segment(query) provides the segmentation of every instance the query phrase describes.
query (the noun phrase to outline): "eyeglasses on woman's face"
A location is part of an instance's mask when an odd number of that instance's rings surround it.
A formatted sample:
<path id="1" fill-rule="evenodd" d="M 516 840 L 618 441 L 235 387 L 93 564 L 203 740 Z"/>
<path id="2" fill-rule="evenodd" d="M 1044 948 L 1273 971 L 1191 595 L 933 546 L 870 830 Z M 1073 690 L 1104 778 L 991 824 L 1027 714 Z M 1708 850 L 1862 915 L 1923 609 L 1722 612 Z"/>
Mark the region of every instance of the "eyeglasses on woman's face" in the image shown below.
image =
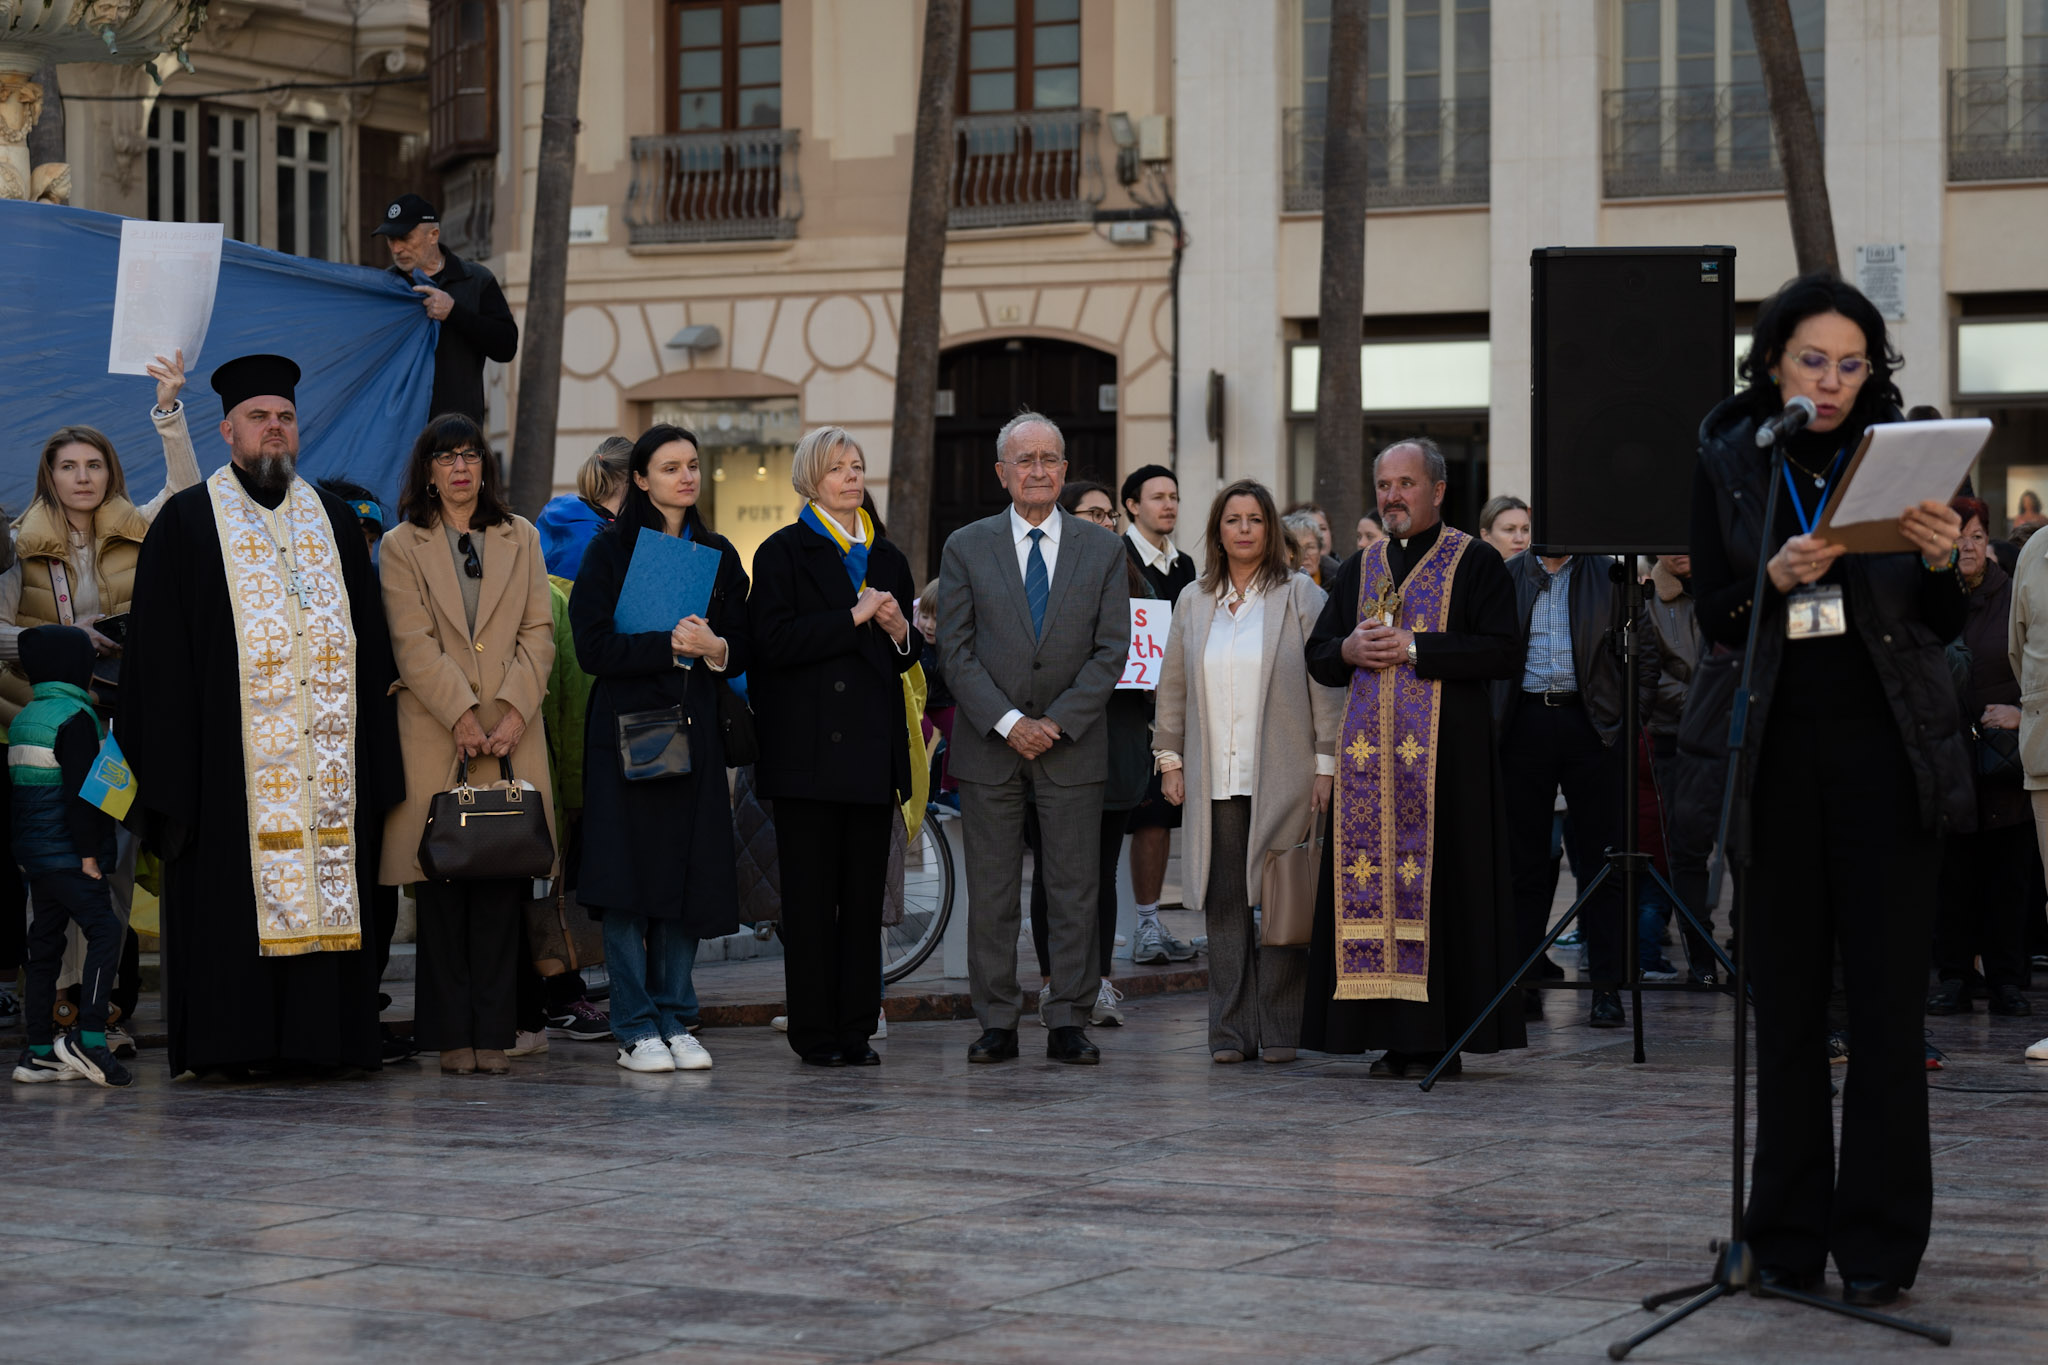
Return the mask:
<path id="1" fill-rule="evenodd" d="M 1076 508 L 1075 514 L 1107 528 L 1113 528 L 1119 515 L 1113 509 L 1091 505 Z"/>
<path id="2" fill-rule="evenodd" d="M 474 449 L 464 448 L 456 450 L 441 452 L 433 456 L 433 463 L 442 468 L 452 468 L 459 463 L 464 465 L 477 464 L 483 459 L 482 454 Z"/>
<path id="3" fill-rule="evenodd" d="M 1832 370 L 1845 385 L 1858 385 L 1869 377 L 1870 365 L 1867 359 L 1859 356 L 1848 356 L 1837 361 L 1818 351 L 1805 350 L 1792 357 L 1793 362 L 1806 377 L 1816 382 L 1823 378 Z"/>

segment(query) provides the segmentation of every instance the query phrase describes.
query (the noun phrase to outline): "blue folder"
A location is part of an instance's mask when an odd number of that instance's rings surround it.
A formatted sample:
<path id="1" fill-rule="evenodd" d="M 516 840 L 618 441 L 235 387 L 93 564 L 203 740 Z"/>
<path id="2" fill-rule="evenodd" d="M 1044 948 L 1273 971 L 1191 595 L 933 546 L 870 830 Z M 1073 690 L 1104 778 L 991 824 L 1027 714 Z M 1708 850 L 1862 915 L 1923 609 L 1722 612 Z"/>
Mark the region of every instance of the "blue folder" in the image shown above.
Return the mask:
<path id="1" fill-rule="evenodd" d="M 614 629 L 623 634 L 656 633 L 668 634 L 681 619 L 690 616 L 706 617 L 722 556 L 719 550 L 644 528 L 636 537 L 635 548 L 614 613 Z"/>

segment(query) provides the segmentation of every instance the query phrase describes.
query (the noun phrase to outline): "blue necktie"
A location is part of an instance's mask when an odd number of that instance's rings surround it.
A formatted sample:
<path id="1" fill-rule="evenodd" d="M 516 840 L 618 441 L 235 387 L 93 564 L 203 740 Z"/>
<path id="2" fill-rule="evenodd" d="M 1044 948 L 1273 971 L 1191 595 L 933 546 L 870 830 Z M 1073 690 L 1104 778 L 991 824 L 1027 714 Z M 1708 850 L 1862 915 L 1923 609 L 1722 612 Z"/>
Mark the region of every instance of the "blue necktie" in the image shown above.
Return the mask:
<path id="1" fill-rule="evenodd" d="M 1024 583 L 1035 636 L 1041 636 L 1045 612 L 1049 594 L 1049 576 L 1040 545 L 1045 533 L 1040 529 L 1033 528 L 1028 534 L 1032 542 L 1026 565 Z"/>

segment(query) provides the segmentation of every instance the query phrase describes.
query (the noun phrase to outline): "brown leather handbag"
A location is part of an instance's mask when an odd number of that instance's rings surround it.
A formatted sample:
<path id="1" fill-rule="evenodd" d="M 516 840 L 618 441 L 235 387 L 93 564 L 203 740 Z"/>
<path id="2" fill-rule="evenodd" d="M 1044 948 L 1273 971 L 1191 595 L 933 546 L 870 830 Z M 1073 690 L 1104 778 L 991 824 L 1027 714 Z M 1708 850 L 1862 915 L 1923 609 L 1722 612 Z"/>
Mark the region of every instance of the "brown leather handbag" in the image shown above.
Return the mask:
<path id="1" fill-rule="evenodd" d="M 500 759 L 503 780 L 482 787 L 470 785 L 467 762 L 458 759 L 457 786 L 432 798 L 419 849 L 420 867 L 430 881 L 452 881 L 550 877 L 554 868 L 555 849 L 540 792 L 518 784 L 509 757 Z"/>
<path id="2" fill-rule="evenodd" d="M 1260 947 L 1308 946 L 1311 938 L 1316 891 L 1326 839 L 1326 815 L 1316 815 L 1302 842 L 1287 849 L 1266 851 L 1262 874 L 1260 930 Z"/>

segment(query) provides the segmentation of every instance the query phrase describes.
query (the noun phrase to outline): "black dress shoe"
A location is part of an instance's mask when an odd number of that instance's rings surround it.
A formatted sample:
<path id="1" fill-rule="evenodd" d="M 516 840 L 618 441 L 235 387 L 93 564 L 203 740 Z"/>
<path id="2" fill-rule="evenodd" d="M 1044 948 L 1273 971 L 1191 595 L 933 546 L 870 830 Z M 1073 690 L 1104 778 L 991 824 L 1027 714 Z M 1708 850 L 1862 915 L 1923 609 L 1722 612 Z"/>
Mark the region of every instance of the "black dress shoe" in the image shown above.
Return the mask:
<path id="1" fill-rule="evenodd" d="M 1873 1308 L 1887 1306 L 1897 1302 L 1902 1292 L 1898 1281 L 1874 1278 L 1845 1279 L 1842 1296 L 1843 1303 L 1853 1306 Z"/>
<path id="2" fill-rule="evenodd" d="M 848 1066 L 879 1066 L 882 1060 L 878 1053 L 870 1047 L 863 1046 L 857 1049 L 848 1049 L 841 1054 L 842 1064 Z"/>
<path id="3" fill-rule="evenodd" d="M 1371 1063 L 1368 1074 L 1371 1078 L 1390 1079 L 1405 1079 L 1409 1073 L 1409 1060 L 1406 1054 L 1390 1050 Z"/>
<path id="4" fill-rule="evenodd" d="M 1095 1065 L 1101 1060 L 1098 1048 L 1088 1040 L 1083 1029 L 1077 1026 L 1054 1027 L 1049 1032 L 1046 1055 L 1050 1059 L 1070 1064 Z"/>
<path id="5" fill-rule="evenodd" d="M 1797 1272 L 1773 1266 L 1764 1266 L 1759 1269 L 1758 1276 L 1763 1287 L 1768 1290 L 1787 1290 L 1811 1294 L 1822 1292 L 1825 1286 L 1824 1271 Z"/>
<path id="6" fill-rule="evenodd" d="M 1988 1005 L 1989 1013 L 1996 1016 L 2018 1017 L 2031 1015 L 2033 1011 L 2030 1003 L 2026 997 L 2017 987 L 2008 984 L 1993 987 Z"/>
<path id="7" fill-rule="evenodd" d="M 996 1063 L 1016 1058 L 1018 1054 L 1017 1030 L 1013 1029 L 989 1028 L 968 1050 L 969 1063 Z"/>
<path id="8" fill-rule="evenodd" d="M 1619 992 L 1615 991 L 1593 991 L 1589 1025 L 1594 1028 L 1617 1028 L 1626 1026 L 1627 1020 Z"/>
<path id="9" fill-rule="evenodd" d="M 841 1054 L 834 1052 L 821 1052 L 803 1055 L 800 1060 L 806 1065 L 821 1067 L 840 1067 L 846 1064 Z"/>
<path id="10" fill-rule="evenodd" d="M 1966 995 L 1966 982 L 1960 979 L 1942 979 L 1926 999 L 1925 1014 L 1932 1016 L 1949 1016 L 1970 1011 L 1970 1007 Z"/>

